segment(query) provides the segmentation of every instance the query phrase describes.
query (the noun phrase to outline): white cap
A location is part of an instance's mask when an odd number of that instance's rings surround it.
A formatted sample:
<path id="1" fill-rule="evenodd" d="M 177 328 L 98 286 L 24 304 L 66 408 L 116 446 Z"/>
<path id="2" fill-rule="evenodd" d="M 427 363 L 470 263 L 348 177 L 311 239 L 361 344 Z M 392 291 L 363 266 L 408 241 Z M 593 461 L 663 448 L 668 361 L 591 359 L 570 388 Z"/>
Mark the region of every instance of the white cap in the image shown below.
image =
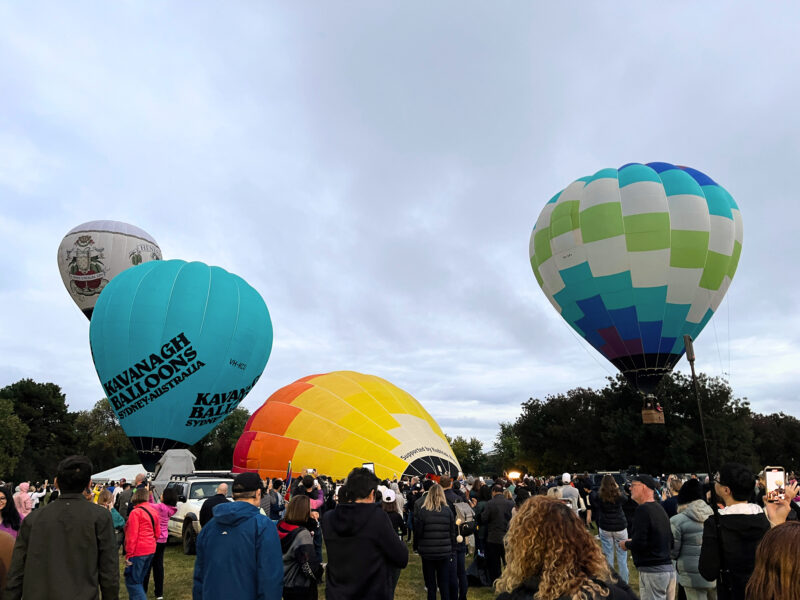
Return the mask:
<path id="1" fill-rule="evenodd" d="M 386 487 L 380 486 L 382 497 L 382 501 L 388 503 L 392 503 L 396 501 L 396 496 L 394 491 Z"/>
<path id="2" fill-rule="evenodd" d="M 562 476 L 562 482 L 565 483 L 570 483 L 571 479 L 571 478 L 570 474 L 565 472 Z"/>

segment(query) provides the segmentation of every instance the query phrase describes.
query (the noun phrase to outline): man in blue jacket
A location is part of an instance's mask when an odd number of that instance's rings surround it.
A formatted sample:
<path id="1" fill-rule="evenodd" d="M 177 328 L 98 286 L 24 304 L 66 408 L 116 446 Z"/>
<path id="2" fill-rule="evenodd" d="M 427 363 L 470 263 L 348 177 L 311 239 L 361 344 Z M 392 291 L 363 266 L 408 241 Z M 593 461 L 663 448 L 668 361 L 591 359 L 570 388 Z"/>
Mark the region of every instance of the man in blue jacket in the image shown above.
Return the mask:
<path id="1" fill-rule="evenodd" d="M 255 473 L 241 473 L 233 480 L 233 502 L 220 504 L 213 509 L 213 517 L 201 531 L 197 540 L 197 554 L 194 573 L 193 600 L 225 598 L 233 595 L 239 600 L 280 600 L 283 589 L 283 566 L 281 546 L 274 523 L 259 511 L 263 489 L 260 477 Z"/>

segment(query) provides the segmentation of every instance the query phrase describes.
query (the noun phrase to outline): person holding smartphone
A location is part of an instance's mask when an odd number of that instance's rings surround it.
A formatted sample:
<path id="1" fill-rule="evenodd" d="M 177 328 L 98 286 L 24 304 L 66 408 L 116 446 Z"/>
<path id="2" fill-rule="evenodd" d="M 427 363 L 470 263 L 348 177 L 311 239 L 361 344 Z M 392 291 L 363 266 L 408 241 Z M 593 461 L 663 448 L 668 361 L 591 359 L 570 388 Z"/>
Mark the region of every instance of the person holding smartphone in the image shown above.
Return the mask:
<path id="1" fill-rule="evenodd" d="M 718 543 L 715 517 L 708 518 L 704 524 L 702 543 L 698 566 L 700 574 L 708 581 L 717 581 L 718 600 L 744 600 L 746 587 L 754 568 L 756 548 L 764 535 L 770 528 L 785 521 L 790 509 L 787 497 L 795 497 L 798 487 L 787 485 L 784 499 L 779 499 L 775 502 L 765 502 L 765 509 L 749 502 L 755 483 L 755 476 L 746 466 L 736 463 L 726 463 L 712 479 L 716 494 L 726 506 L 719 510 L 719 528 L 722 543 Z M 720 546 L 724 555 L 720 557 Z"/>

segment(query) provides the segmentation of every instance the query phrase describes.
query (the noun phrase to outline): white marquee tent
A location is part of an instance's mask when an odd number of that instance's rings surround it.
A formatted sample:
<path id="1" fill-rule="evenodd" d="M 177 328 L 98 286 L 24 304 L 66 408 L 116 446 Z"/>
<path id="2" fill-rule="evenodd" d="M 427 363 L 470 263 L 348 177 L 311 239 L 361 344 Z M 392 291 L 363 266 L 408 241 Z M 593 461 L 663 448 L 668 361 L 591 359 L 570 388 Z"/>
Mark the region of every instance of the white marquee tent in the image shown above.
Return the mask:
<path id="1" fill-rule="evenodd" d="M 121 465 L 105 471 L 92 475 L 92 480 L 95 482 L 103 483 L 107 481 L 118 481 L 122 478 L 125 478 L 129 482 L 133 482 L 137 474 L 144 473 L 148 473 L 141 464 L 135 464 L 133 465 Z"/>

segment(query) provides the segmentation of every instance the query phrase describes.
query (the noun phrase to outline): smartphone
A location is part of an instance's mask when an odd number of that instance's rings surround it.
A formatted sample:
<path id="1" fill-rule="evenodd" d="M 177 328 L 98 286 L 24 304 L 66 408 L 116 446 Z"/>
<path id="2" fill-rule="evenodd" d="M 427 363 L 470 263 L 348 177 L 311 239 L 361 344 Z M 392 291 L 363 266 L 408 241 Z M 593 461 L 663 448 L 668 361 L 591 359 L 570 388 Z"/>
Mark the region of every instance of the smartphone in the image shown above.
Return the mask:
<path id="1" fill-rule="evenodd" d="M 766 501 L 773 502 L 785 499 L 784 491 L 785 485 L 785 471 L 783 467 L 777 466 L 766 466 L 764 470 L 766 481 Z"/>

